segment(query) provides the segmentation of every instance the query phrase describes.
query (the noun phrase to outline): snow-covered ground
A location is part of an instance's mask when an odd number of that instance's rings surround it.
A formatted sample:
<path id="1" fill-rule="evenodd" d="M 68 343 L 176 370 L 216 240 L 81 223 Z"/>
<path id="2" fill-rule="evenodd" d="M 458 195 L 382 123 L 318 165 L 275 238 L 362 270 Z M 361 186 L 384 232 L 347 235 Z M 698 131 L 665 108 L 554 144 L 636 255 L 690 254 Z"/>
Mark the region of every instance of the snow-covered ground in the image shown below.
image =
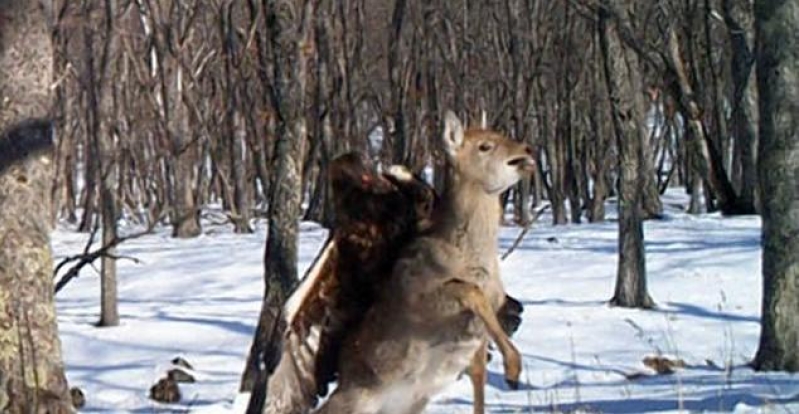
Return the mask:
<path id="1" fill-rule="evenodd" d="M 552 227 L 547 216 L 529 232 L 517 250 L 501 265 L 507 291 L 525 304 L 524 321 L 514 339 L 524 358 L 523 385 L 518 391 L 508 391 L 502 379 L 501 358 L 496 354 L 489 366 L 488 411 L 494 413 L 558 412 L 642 413 L 647 412 L 799 412 L 799 377 L 785 374 L 756 374 L 746 366 L 757 348 L 761 292 L 759 232 L 760 222 L 757 217 L 723 218 L 718 215 L 688 216 L 674 206 L 683 201 L 681 196 L 666 197 L 667 213 L 665 220 L 645 223 L 649 291 L 659 307 L 654 311 L 626 310 L 607 306 L 615 281 L 617 227 L 614 222 Z M 257 319 L 262 293 L 262 263 L 264 227 L 260 222 L 254 235 L 234 235 L 227 226 L 205 226 L 206 235 L 192 240 L 170 239 L 168 228 L 124 244 L 119 253 L 141 261 L 119 261 L 120 327 L 99 329 L 92 326 L 99 313 L 99 279 L 88 271 L 57 295 L 59 322 L 69 383 L 86 391 L 87 405 L 83 412 L 243 412 L 246 398 L 237 396 L 238 383 Z M 194 366 L 198 383 L 181 386 L 184 401 L 175 405 L 160 405 L 148 400 L 148 390 L 164 373 L 175 356 L 182 356 Z M 464 377 L 429 405 L 428 413 L 471 413 L 471 385 Z M 308 266 L 326 236 L 323 230 L 311 223 L 302 223 L 300 268 Z M 57 259 L 81 251 L 87 237 L 62 228 L 55 232 L 53 244 Z M 659 355 L 683 359 L 688 366 L 671 375 L 656 375 L 641 362 L 644 357 Z M 508 227 L 501 232 L 501 250 L 508 249 L 520 230 Z"/>

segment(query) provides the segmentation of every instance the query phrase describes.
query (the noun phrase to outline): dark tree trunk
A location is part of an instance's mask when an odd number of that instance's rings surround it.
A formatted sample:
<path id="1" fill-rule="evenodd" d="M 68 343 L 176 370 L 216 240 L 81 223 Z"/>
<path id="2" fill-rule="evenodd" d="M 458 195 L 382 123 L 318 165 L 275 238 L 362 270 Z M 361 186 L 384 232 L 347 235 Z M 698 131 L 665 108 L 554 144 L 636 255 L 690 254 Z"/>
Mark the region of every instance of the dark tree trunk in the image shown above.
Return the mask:
<path id="1" fill-rule="evenodd" d="M 72 412 L 61 354 L 61 345 L 58 337 L 53 292 L 52 270 L 53 266 L 49 236 L 53 219 L 51 191 L 55 163 L 53 149 L 51 121 L 47 119 L 52 105 L 51 91 L 53 55 L 50 32 L 44 13 L 50 13 L 51 4 L 30 0 L 0 0 L 0 95 L 6 99 L 0 106 L 0 246 L 0 301 L 3 305 L 0 317 L 0 412 L 12 414 L 45 413 L 56 414 Z"/>
<path id="2" fill-rule="evenodd" d="M 266 22 L 272 44 L 274 76 L 273 99 L 278 115 L 275 175 L 268 218 L 268 232 L 264 256 L 265 270 L 265 291 L 258 325 L 242 379 L 241 391 L 253 391 L 247 413 L 260 413 L 263 408 L 268 376 L 278 362 L 282 329 L 282 306 L 297 283 L 297 260 L 298 222 L 301 212 L 301 182 L 303 149 L 306 139 L 305 102 L 308 61 L 313 55 L 312 43 L 313 21 L 318 0 L 305 0 L 300 16 L 291 15 L 292 7 L 282 4 L 283 0 L 266 0 Z"/>
<path id="3" fill-rule="evenodd" d="M 220 7 L 226 79 L 225 88 L 225 117 L 227 141 L 227 149 L 226 154 L 229 158 L 219 162 L 229 162 L 229 174 L 225 177 L 230 179 L 230 185 L 227 189 L 227 199 L 231 213 L 231 219 L 236 233 L 252 233 L 253 229 L 250 225 L 250 209 L 246 181 L 245 147 L 246 139 L 246 126 L 243 118 L 238 110 L 238 106 L 242 100 L 239 90 L 240 86 L 236 67 L 241 57 L 238 51 L 237 39 L 233 19 L 234 1 L 223 2 Z"/>
<path id="4" fill-rule="evenodd" d="M 590 146 L 592 156 L 586 167 L 589 171 L 593 182 L 593 193 L 591 197 L 588 218 L 591 223 L 605 221 L 605 202 L 609 192 L 607 175 L 611 165 L 609 154 L 611 154 L 612 142 L 601 126 L 605 124 L 607 104 L 603 99 L 602 76 L 602 71 L 598 70 L 591 78 L 592 97 L 601 110 L 591 111 L 589 115 L 589 124 L 593 134 Z M 601 55 L 598 59 L 593 59 L 595 67 L 601 68 Z"/>
<path id="5" fill-rule="evenodd" d="M 99 174 L 99 155 L 94 153 L 91 149 L 92 145 L 83 145 L 83 158 L 84 172 L 83 170 L 84 184 L 82 194 L 82 208 L 83 210 L 80 223 L 78 227 L 78 232 L 88 232 L 92 229 L 96 213 L 96 199 L 97 177 Z"/>
<path id="6" fill-rule="evenodd" d="M 87 137 L 92 153 L 98 155 L 97 166 L 97 183 L 99 188 L 100 218 L 103 245 L 112 245 L 117 238 L 117 223 L 118 213 L 116 192 L 117 188 L 117 166 L 111 128 L 108 120 L 112 113 L 112 88 L 106 88 L 109 79 L 110 57 L 113 53 L 113 27 L 115 4 L 114 0 L 106 0 L 100 10 L 103 26 L 103 42 L 99 56 L 95 56 L 94 38 L 101 32 L 92 24 L 84 25 L 84 59 L 87 71 L 85 78 L 87 87 L 88 101 L 85 108 L 87 124 Z M 117 292 L 115 248 L 110 248 L 101 260 L 101 313 L 97 326 L 117 326 L 119 322 Z M 93 2 L 84 0 L 82 10 L 83 16 L 88 22 L 95 13 Z"/>
<path id="7" fill-rule="evenodd" d="M 653 145 L 648 134 L 644 134 L 645 138 L 642 142 L 642 147 L 641 170 L 643 182 L 642 197 L 642 210 L 645 218 L 648 219 L 661 217 L 663 213 L 663 208 L 657 181 L 654 159 Z M 636 92 L 640 95 L 640 91 Z"/>
<path id="8" fill-rule="evenodd" d="M 575 224 L 580 224 L 582 221 L 582 202 L 579 181 L 582 169 L 580 164 L 579 149 L 579 131 L 575 126 L 576 122 L 573 106 L 573 98 L 570 96 L 567 101 L 568 113 L 568 133 L 565 137 L 565 172 L 566 178 L 565 183 L 567 186 L 569 205 L 570 221 Z"/>
<path id="9" fill-rule="evenodd" d="M 742 204 L 750 204 L 756 206 L 757 173 L 756 169 L 757 127 L 757 88 L 754 71 L 754 57 L 753 48 L 754 38 L 752 18 L 752 2 L 740 0 L 722 0 L 722 6 L 723 14 L 731 45 L 731 72 L 733 91 L 731 120 L 735 141 L 735 159 L 739 196 Z"/>
<path id="10" fill-rule="evenodd" d="M 708 135 L 702 120 L 702 108 L 696 98 L 691 81 L 681 55 L 680 46 L 676 32 L 672 27 L 668 35 L 668 56 L 669 68 L 675 78 L 671 86 L 671 92 L 677 101 L 690 133 L 689 140 L 689 149 L 692 153 L 693 166 L 708 183 L 710 192 L 715 196 L 723 213 L 729 215 L 754 213 L 754 206 L 741 204 L 724 169 L 723 158 L 713 142 Z"/>
<path id="11" fill-rule="evenodd" d="M 517 0 L 505 0 L 505 12 L 507 21 L 508 41 L 508 48 L 507 52 L 510 57 L 512 65 L 511 87 L 512 91 L 512 109 L 511 118 L 512 138 L 519 141 L 525 141 L 527 137 L 525 118 L 526 117 L 527 101 L 524 73 L 525 73 L 524 54 L 519 20 L 524 19 L 521 10 L 521 6 Z M 514 196 L 516 222 L 523 226 L 528 225 L 532 219 L 530 196 L 531 177 L 524 177 L 516 186 Z"/>
<path id="12" fill-rule="evenodd" d="M 333 222 L 332 211 L 330 207 L 330 190 L 328 184 L 328 166 L 331 156 L 331 148 L 333 140 L 332 124 L 331 117 L 333 97 L 329 83 L 329 63 L 331 56 L 329 34 L 329 24 L 330 16 L 327 12 L 319 11 L 316 21 L 316 32 L 315 39 L 317 46 L 317 64 L 316 71 L 317 79 L 314 103 L 315 135 L 314 139 L 318 146 L 319 156 L 319 170 L 314 188 L 314 193 L 310 200 L 306 217 L 308 219 L 317 221 L 327 228 L 331 227 Z"/>
<path id="13" fill-rule="evenodd" d="M 619 259 L 615 292 L 610 304 L 617 306 L 645 308 L 653 307 L 653 302 L 648 293 L 646 283 L 646 273 L 642 216 L 642 205 L 644 180 L 638 179 L 651 171 L 644 171 L 642 144 L 646 141 L 646 134 L 642 125 L 644 119 L 641 75 L 637 55 L 623 46 L 619 31 L 619 25 L 629 26 L 629 21 L 610 20 L 604 10 L 600 12 L 600 42 L 602 51 L 607 89 L 610 97 L 611 115 L 614 132 L 618 148 L 619 186 L 618 192 L 619 224 Z M 618 19 L 629 19 L 629 13 L 632 7 L 632 0 L 605 0 L 603 4 L 613 10 Z"/>
<path id="14" fill-rule="evenodd" d="M 610 163 L 608 155 L 611 144 L 600 129 L 598 124 L 595 119 L 596 114 L 593 114 L 591 124 L 594 130 L 592 159 L 588 160 L 588 163 L 593 165 L 593 193 L 590 200 L 590 207 L 588 215 L 589 221 L 593 223 L 597 222 L 601 222 L 605 220 L 605 202 L 609 192 L 608 187 L 607 171 Z"/>
<path id="15" fill-rule="evenodd" d="M 551 180 L 551 185 L 549 195 L 552 207 L 553 225 L 561 225 L 567 223 L 565 204 L 566 199 L 565 188 L 565 159 L 562 138 L 565 134 L 567 121 L 562 119 L 564 115 L 559 113 L 555 134 L 546 137 L 547 141 L 546 154 Z"/>
<path id="16" fill-rule="evenodd" d="M 250 224 L 251 214 L 248 188 L 246 180 L 247 176 L 246 169 L 246 162 L 250 160 L 245 160 L 246 146 L 246 134 L 247 136 L 245 121 L 240 112 L 237 110 L 233 112 L 233 124 L 231 168 L 234 188 L 233 187 L 234 205 L 234 231 L 237 233 L 252 233 L 254 230 Z"/>
<path id="17" fill-rule="evenodd" d="M 405 98 L 405 92 L 403 84 L 403 71 L 404 63 L 401 59 L 401 48 L 403 23 L 405 19 L 407 0 L 395 0 L 392 16 L 388 49 L 388 62 L 389 84 L 392 108 L 391 121 L 391 128 L 383 133 L 391 138 L 392 149 L 391 154 L 393 164 L 407 164 L 407 128 L 404 114 Z"/>
<path id="18" fill-rule="evenodd" d="M 184 90 L 182 68 L 178 62 L 174 81 L 169 83 L 174 85 L 170 101 L 172 110 L 168 112 L 169 116 L 168 123 L 171 124 L 168 133 L 171 138 L 172 152 L 175 162 L 175 166 L 172 190 L 174 210 L 172 228 L 172 236 L 179 238 L 191 238 L 199 236 L 202 232 L 199 217 L 199 210 L 196 205 L 193 184 L 195 182 L 193 149 L 189 146 L 191 135 L 191 128 L 189 122 L 189 113 L 183 98 Z"/>
<path id="19" fill-rule="evenodd" d="M 698 161 L 695 161 L 695 158 L 700 156 L 696 153 L 686 151 L 686 163 L 689 167 L 687 170 L 687 184 L 690 197 L 689 206 L 687 212 L 690 214 L 699 214 L 703 212 L 702 203 L 705 193 L 704 189 L 703 178 L 699 172 L 699 168 L 694 167 Z M 684 135 L 686 142 L 689 143 L 696 139 L 690 130 L 687 130 Z"/>
<path id="20" fill-rule="evenodd" d="M 755 17 L 757 37 L 757 75 L 760 98 L 759 103 L 760 122 L 758 167 L 762 200 L 763 238 L 763 279 L 762 328 L 759 347 L 753 364 L 757 370 L 799 371 L 799 123 L 795 120 L 799 110 L 799 39 L 796 35 L 796 29 L 799 24 L 799 5 L 795 1 L 763 0 L 755 4 Z"/>

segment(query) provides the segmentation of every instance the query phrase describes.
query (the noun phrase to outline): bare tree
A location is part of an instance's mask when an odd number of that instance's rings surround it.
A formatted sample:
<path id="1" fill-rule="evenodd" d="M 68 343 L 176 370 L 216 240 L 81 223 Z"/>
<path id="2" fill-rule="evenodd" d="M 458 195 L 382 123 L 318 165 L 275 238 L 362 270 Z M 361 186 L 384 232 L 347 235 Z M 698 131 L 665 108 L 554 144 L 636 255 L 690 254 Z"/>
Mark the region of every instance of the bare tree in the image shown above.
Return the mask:
<path id="1" fill-rule="evenodd" d="M 642 148 L 647 137 L 643 127 L 643 87 L 638 59 L 634 52 L 622 43 L 622 29 L 630 26 L 630 20 L 635 2 L 630 0 L 605 0 L 600 11 L 600 36 L 607 89 L 610 97 L 611 117 L 619 153 L 618 159 L 619 179 L 618 199 L 619 217 L 619 257 L 616 287 L 611 303 L 616 306 L 648 308 L 654 306 L 646 287 L 646 273 L 642 218 L 643 182 L 640 178 L 647 172 L 642 161 L 644 154 Z"/>
<path id="2" fill-rule="evenodd" d="M 764 0 L 755 4 L 755 21 L 757 33 L 757 75 L 760 98 L 759 107 L 760 116 L 758 170 L 762 195 L 763 243 L 763 278 L 762 327 L 759 347 L 754 362 L 755 369 L 763 370 L 799 371 L 799 269 L 799 123 L 795 120 L 799 110 L 799 40 L 796 35 L 796 28 L 799 23 L 799 4 L 793 2 Z"/>
<path id="3" fill-rule="evenodd" d="M 303 148 L 306 140 L 307 129 L 304 111 L 309 62 L 314 52 L 313 39 L 315 11 L 320 0 L 304 0 L 299 8 L 290 0 L 270 0 L 265 3 L 265 22 L 267 26 L 273 62 L 273 79 L 272 98 L 278 118 L 277 131 L 275 177 L 270 203 L 274 207 L 269 209 L 269 226 L 264 256 L 265 276 L 265 290 L 260 317 L 243 375 L 240 389 L 253 391 L 248 412 L 261 412 L 265 398 L 268 373 L 276 367 L 279 350 L 283 304 L 297 283 L 297 257 L 298 223 L 301 211 L 301 180 Z"/>
<path id="4" fill-rule="evenodd" d="M 104 245 L 112 243 L 117 237 L 117 226 L 118 212 L 116 192 L 118 174 L 116 170 L 115 147 L 110 120 L 113 114 L 112 91 L 108 87 L 110 80 L 111 59 L 114 55 L 115 44 L 114 31 L 116 0 L 105 0 L 101 8 L 92 0 L 82 0 L 81 10 L 86 22 L 83 26 L 84 53 L 83 58 L 86 70 L 81 81 L 85 87 L 87 103 L 84 108 L 89 148 L 89 152 L 98 159 L 93 163 L 97 170 L 91 172 L 99 182 L 100 222 L 102 229 L 102 241 Z M 115 248 L 111 248 L 101 259 L 101 313 L 98 326 L 114 326 L 119 325 Z M 98 29 L 91 23 L 99 23 L 102 31 L 102 44 L 99 48 L 101 53 L 96 56 L 94 42 L 100 37 L 95 33 Z"/>
<path id="5" fill-rule="evenodd" d="M 723 15 L 729 37 L 731 52 L 730 64 L 732 83 L 731 115 L 732 130 L 735 140 L 735 148 L 734 171 L 740 194 L 742 204 L 756 206 L 757 174 L 756 169 L 757 127 L 757 87 L 755 77 L 754 36 L 752 2 L 740 0 L 721 0 Z"/>
<path id="6" fill-rule="evenodd" d="M 53 135 L 50 119 L 53 49 L 48 21 L 52 18 L 52 2 L 2 0 L 0 4 L 0 128 L 0 223 L 0 301 L 4 304 L 0 319 L 0 411 L 13 414 L 32 413 L 71 413 L 72 409 L 65 378 L 57 329 L 51 272 L 53 266 L 49 240 L 53 211 L 42 206 L 51 206 L 51 184 L 54 172 Z"/>

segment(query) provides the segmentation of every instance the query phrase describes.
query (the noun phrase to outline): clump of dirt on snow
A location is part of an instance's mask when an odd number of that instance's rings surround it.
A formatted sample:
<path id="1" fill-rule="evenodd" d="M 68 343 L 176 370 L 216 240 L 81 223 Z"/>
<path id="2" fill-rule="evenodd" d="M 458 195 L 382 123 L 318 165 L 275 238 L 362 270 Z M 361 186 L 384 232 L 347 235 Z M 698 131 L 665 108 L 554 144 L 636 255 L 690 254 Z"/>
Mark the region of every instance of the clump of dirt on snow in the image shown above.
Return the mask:
<path id="1" fill-rule="evenodd" d="M 667 375 L 675 373 L 675 368 L 685 368 L 686 366 L 685 362 L 681 359 L 671 359 L 661 356 L 647 356 L 642 361 L 644 365 L 654 370 L 658 375 Z"/>

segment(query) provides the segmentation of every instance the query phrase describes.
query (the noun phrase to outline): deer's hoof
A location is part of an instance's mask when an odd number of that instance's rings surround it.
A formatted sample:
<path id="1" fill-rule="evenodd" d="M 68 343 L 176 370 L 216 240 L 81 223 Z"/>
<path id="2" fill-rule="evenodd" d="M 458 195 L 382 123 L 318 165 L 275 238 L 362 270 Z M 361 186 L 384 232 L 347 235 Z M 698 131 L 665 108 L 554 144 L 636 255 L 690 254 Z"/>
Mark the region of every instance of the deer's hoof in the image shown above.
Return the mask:
<path id="1" fill-rule="evenodd" d="M 509 352 L 505 353 L 504 358 L 505 378 L 506 382 L 511 389 L 515 390 L 519 388 L 519 384 L 522 362 L 521 356 L 517 349 L 511 345 Z"/>
<path id="2" fill-rule="evenodd" d="M 507 378 L 506 377 L 506 382 L 508 386 L 511 390 L 518 390 L 520 386 L 520 381 Z"/>

